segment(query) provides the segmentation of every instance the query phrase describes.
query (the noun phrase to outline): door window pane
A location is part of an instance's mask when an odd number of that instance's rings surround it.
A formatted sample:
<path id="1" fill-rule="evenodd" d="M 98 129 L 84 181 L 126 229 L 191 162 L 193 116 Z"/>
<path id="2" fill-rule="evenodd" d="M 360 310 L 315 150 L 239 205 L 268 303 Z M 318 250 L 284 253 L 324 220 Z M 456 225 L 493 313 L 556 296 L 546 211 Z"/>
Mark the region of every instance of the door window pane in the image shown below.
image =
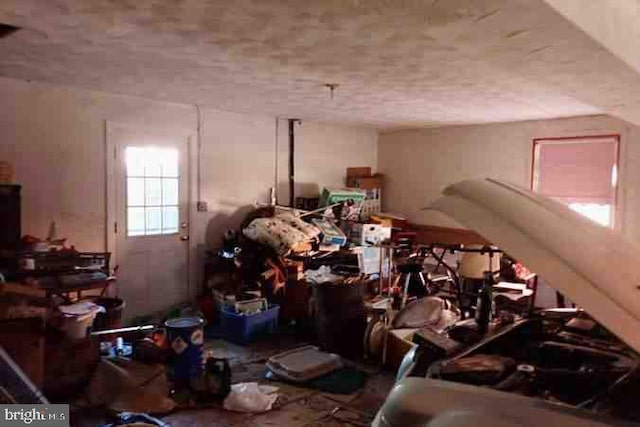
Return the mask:
<path id="1" fill-rule="evenodd" d="M 145 178 L 145 206 L 162 206 L 162 182 L 160 178 Z"/>
<path id="2" fill-rule="evenodd" d="M 140 177 L 144 176 L 145 166 L 145 148 L 141 147 L 127 147 L 125 153 L 126 164 L 126 168 L 127 176 L 136 176 Z"/>
<path id="3" fill-rule="evenodd" d="M 127 178 L 127 196 L 128 206 L 145 206 L 145 187 L 144 178 Z"/>
<path id="4" fill-rule="evenodd" d="M 175 160 L 177 157 L 177 151 L 170 149 L 165 149 L 159 154 L 161 169 L 161 176 L 166 177 L 178 177 L 178 164 Z"/>
<path id="5" fill-rule="evenodd" d="M 139 236 L 177 233 L 179 229 L 179 154 L 177 149 L 153 147 L 126 147 L 125 152 L 126 176 L 127 236 Z"/>
<path id="6" fill-rule="evenodd" d="M 178 210 L 177 206 L 170 206 L 168 207 L 163 207 L 163 233 L 178 233 L 178 227 L 179 219 Z"/>
<path id="7" fill-rule="evenodd" d="M 145 213 L 143 207 L 131 207 L 127 209 L 127 232 L 129 236 L 139 236 L 145 234 Z"/>
<path id="8" fill-rule="evenodd" d="M 178 178 L 162 178 L 162 193 L 163 191 L 162 200 L 162 204 L 166 206 L 169 205 L 178 205 Z"/>
<path id="9" fill-rule="evenodd" d="M 145 150 L 145 176 L 149 177 L 151 176 L 156 177 L 160 177 L 162 174 L 162 154 L 164 150 L 150 147 Z"/>
<path id="10" fill-rule="evenodd" d="M 152 234 L 161 234 L 162 230 L 162 208 L 158 207 L 146 207 L 146 217 L 145 232 L 147 235 Z"/>

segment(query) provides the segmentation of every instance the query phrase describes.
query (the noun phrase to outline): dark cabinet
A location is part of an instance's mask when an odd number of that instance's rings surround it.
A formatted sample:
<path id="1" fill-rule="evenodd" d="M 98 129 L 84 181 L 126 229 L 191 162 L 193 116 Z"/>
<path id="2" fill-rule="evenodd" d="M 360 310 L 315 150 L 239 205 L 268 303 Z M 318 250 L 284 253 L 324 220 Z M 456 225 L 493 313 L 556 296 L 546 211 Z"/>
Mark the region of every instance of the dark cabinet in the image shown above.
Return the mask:
<path id="1" fill-rule="evenodd" d="M 20 196 L 21 186 L 15 185 L 0 185 L 0 271 L 6 275 L 17 268 L 17 261 L 16 252 L 20 249 L 21 235 L 21 198 Z"/>
<path id="2" fill-rule="evenodd" d="M 20 193 L 21 187 L 17 185 L 0 185 L 0 250 L 5 250 L 14 251 L 18 249 L 21 237 L 21 208 Z"/>

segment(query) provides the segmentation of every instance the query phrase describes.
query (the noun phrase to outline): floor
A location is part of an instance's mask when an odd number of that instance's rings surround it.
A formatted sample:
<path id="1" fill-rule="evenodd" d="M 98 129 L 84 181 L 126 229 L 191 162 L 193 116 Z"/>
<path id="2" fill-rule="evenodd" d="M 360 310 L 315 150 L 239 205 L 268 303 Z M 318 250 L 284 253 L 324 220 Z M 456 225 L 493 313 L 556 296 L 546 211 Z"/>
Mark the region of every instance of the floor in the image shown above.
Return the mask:
<path id="1" fill-rule="evenodd" d="M 205 341 L 205 350 L 212 349 L 214 357 L 229 358 L 232 372 L 232 383 L 247 382 L 257 382 L 279 387 L 277 402 L 271 411 L 261 414 L 248 414 L 225 411 L 219 403 L 206 408 L 177 410 L 160 418 L 174 427 L 225 426 L 301 426 L 309 427 L 318 426 L 368 426 L 384 401 L 394 382 L 394 373 L 380 370 L 375 364 L 353 363 L 360 369 L 367 373 L 367 380 L 363 388 L 354 393 L 346 395 L 333 394 L 265 379 L 266 370 L 265 363 L 270 356 L 305 344 L 291 336 L 279 334 L 279 337 L 245 346 L 240 346 L 218 339 Z M 93 414 L 87 411 L 74 424 L 92 426 L 104 424 L 104 413 Z"/>
<path id="2" fill-rule="evenodd" d="M 394 374 L 363 364 L 357 365 L 368 373 L 368 378 L 364 388 L 352 394 L 346 395 L 332 394 L 263 379 L 267 369 L 264 364 L 268 357 L 284 350 L 294 348 L 302 344 L 291 338 L 283 337 L 276 340 L 266 341 L 245 347 L 232 344 L 222 340 L 208 341 L 206 347 L 213 349 L 215 357 L 224 357 L 230 360 L 233 383 L 244 382 L 259 382 L 280 387 L 278 400 L 273 410 L 263 414 L 246 414 L 229 412 L 220 407 L 205 409 L 179 411 L 162 418 L 174 427 L 226 426 L 368 426 L 394 383 Z"/>

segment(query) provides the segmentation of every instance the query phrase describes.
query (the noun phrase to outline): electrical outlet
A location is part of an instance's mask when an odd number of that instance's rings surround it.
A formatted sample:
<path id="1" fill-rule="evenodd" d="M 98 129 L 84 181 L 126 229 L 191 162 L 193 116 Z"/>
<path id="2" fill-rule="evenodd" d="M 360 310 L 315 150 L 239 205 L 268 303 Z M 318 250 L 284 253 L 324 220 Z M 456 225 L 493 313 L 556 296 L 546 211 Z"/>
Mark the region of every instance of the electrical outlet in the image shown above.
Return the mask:
<path id="1" fill-rule="evenodd" d="M 197 211 L 200 212 L 207 212 L 208 210 L 208 205 L 206 201 L 198 201 L 197 204 Z"/>

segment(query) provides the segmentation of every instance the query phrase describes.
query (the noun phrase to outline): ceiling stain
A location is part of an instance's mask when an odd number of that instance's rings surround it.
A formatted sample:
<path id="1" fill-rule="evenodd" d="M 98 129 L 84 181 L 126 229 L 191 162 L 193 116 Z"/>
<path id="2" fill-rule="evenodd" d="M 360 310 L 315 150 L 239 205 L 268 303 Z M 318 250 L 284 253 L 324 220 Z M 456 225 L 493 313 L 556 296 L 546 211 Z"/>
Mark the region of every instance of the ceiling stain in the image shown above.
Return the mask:
<path id="1" fill-rule="evenodd" d="M 486 20 L 500 13 L 500 9 L 497 9 L 481 15 L 474 20 L 475 23 L 478 23 Z"/>
<path id="2" fill-rule="evenodd" d="M 522 36 L 528 34 L 530 31 L 528 29 L 524 29 L 522 30 L 518 30 L 510 32 L 505 36 L 506 39 L 510 39 Z"/>
<path id="3" fill-rule="evenodd" d="M 546 45 L 548 46 L 543 46 L 532 50 L 527 53 L 531 54 L 534 54 L 550 49 L 554 47 L 551 45 Z"/>
<path id="4" fill-rule="evenodd" d="M 10 25 L 8 24 L 0 23 L 0 38 L 3 38 L 8 36 L 20 30 L 21 28 L 16 26 Z"/>

